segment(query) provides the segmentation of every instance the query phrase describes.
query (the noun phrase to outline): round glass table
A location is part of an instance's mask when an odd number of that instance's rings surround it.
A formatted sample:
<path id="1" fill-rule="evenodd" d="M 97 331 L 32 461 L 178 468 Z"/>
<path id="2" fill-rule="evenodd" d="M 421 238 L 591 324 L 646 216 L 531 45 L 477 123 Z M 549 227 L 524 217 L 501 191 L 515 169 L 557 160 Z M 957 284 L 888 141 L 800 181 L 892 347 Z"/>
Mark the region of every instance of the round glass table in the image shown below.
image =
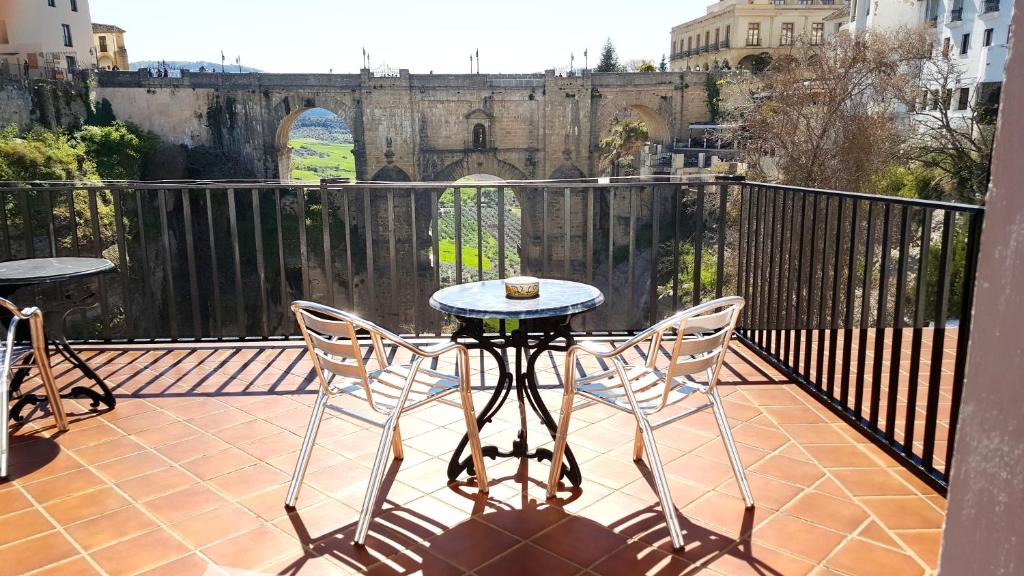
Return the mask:
<path id="1" fill-rule="evenodd" d="M 430 300 L 431 308 L 454 315 L 459 324 L 451 340 L 468 339 L 472 342 L 463 342 L 467 348 L 483 350 L 493 356 L 499 367 L 500 377 L 489 400 L 477 416 L 478 426 L 481 430 L 498 412 L 514 388 L 519 405 L 520 429 L 510 451 L 494 446 L 483 447 L 483 455 L 490 458 L 511 457 L 551 460 L 551 451 L 543 448 L 529 450 L 525 407 L 528 403 L 554 439 L 558 425 L 541 399 L 535 369 L 538 358 L 547 351 L 565 351 L 574 344 L 570 322 L 574 316 L 597 307 L 604 302 L 604 295 L 595 287 L 571 281 L 540 279 L 540 296 L 529 299 L 511 299 L 506 297 L 503 280 L 493 280 L 452 286 L 435 292 Z M 450 480 L 455 480 L 464 471 L 472 472 L 472 458 L 463 454 L 468 444 L 468 436 L 464 435 L 452 456 L 447 471 Z M 567 447 L 561 476 L 578 487 L 583 479 L 571 449 Z M 485 319 L 518 320 L 518 326 L 508 333 L 488 334 L 483 323 Z M 508 367 L 502 349 L 515 350 L 515 372 Z"/>
<path id="2" fill-rule="evenodd" d="M 0 296 L 8 299 L 19 289 L 30 286 L 76 280 L 115 270 L 115 265 L 105 258 L 56 257 L 0 262 Z M 64 298 L 67 303 L 49 307 L 42 312 L 51 318 L 44 322 L 47 341 L 51 348 L 96 385 L 100 392 L 84 386 L 74 386 L 65 397 L 89 399 L 91 408 L 97 408 L 101 403 L 110 409 L 115 406 L 116 401 L 108 385 L 74 350 L 67 341 L 64 333 L 65 319 L 70 312 L 90 306 L 83 306 L 81 302 L 92 297 L 91 293 L 82 298 Z M 10 410 L 11 419 L 21 421 L 20 411 L 27 405 L 41 403 L 46 399 L 29 393 L 20 397 Z M 26 362 L 15 371 L 10 388 L 11 394 L 16 394 L 27 375 L 31 358 L 26 358 Z"/>

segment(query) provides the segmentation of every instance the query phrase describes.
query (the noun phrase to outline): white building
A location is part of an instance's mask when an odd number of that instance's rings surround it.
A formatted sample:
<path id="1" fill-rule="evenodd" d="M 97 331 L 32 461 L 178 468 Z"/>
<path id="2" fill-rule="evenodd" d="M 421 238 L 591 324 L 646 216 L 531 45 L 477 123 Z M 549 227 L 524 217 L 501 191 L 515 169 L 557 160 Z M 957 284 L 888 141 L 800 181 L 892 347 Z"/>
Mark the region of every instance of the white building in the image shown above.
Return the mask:
<path id="1" fill-rule="evenodd" d="M 989 106 L 998 106 L 1004 72 L 1014 0 L 851 0 L 849 23 L 842 28 L 849 31 L 925 26 L 934 29 L 936 50 L 941 50 L 960 62 L 962 73 L 961 84 L 950 99 L 951 107 L 958 110 L 967 110 L 973 102 Z"/>
<path id="2" fill-rule="evenodd" d="M 963 70 L 962 84 L 958 92 L 952 96 L 952 106 L 958 110 L 967 109 L 972 102 L 988 106 L 998 106 L 1005 69 L 1008 48 L 1011 19 L 1014 7 L 1014 0 L 946 0 L 938 18 L 939 46 L 953 58 L 959 59 Z"/>
<path id="3" fill-rule="evenodd" d="M 843 28 L 852 33 L 869 29 L 893 29 L 901 27 L 916 27 L 924 25 L 929 21 L 933 27 L 942 0 L 850 0 L 850 7 L 849 24 Z"/>
<path id="4" fill-rule="evenodd" d="M 88 0 L 0 0 L 0 73 L 6 68 L 8 74 L 23 75 L 27 68 L 30 77 L 41 78 L 64 77 L 74 70 L 94 67 L 95 59 L 92 49 L 93 39 Z"/>

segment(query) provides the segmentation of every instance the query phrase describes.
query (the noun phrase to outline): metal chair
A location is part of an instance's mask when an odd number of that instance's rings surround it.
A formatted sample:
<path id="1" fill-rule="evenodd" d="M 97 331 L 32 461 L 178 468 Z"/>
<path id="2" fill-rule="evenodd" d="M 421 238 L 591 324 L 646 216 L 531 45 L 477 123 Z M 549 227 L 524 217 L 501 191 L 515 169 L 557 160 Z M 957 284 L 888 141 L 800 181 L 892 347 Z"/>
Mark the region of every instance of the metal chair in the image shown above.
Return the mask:
<path id="1" fill-rule="evenodd" d="M 32 353 L 32 362 L 37 366 L 50 402 L 50 406 L 59 430 L 67 431 L 67 420 L 50 366 L 43 326 L 43 313 L 36 307 L 20 309 L 8 300 L 0 297 L 0 308 L 11 315 L 0 356 L 0 478 L 8 478 L 9 428 L 10 371 L 14 362 Z M 15 344 L 17 324 L 23 320 L 28 320 L 30 325 L 31 347 Z"/>
<path id="2" fill-rule="evenodd" d="M 352 314 L 311 302 L 297 301 L 291 304 L 321 384 L 286 498 L 286 506 L 294 508 L 325 407 L 383 429 L 355 534 L 355 542 L 361 545 L 365 542 L 373 509 L 382 481 L 389 449 L 398 461 L 404 458 L 398 421 L 401 415 L 456 391 L 460 393 L 479 492 L 487 493 L 488 485 L 471 393 L 469 352 L 462 344 L 446 342 L 429 348 L 420 348 L 384 329 Z M 379 365 L 384 366 L 388 358 L 383 349 L 383 339 L 412 354 L 410 364 L 391 364 L 374 371 L 368 370 L 356 336 L 359 330 L 368 331 Z M 386 416 L 382 421 L 329 404 L 331 398 L 342 394 L 351 395 L 366 401 L 374 412 Z M 436 358 L 448 352 L 457 352 L 459 360 L 459 375 L 449 375 L 421 367 L 423 360 Z"/>
<path id="3" fill-rule="evenodd" d="M 712 408 L 738 484 L 747 508 L 754 503 L 716 386 L 721 367 L 744 300 L 734 296 L 719 299 L 682 311 L 642 332 L 611 351 L 598 350 L 592 343 L 579 343 L 568 350 L 565 365 L 564 395 L 546 496 L 552 499 L 556 494 L 575 394 L 634 415 L 637 421 L 633 458 L 640 462 L 645 451 L 674 548 L 683 548 L 684 542 L 654 438 L 654 430 L 708 408 Z M 612 369 L 584 378 L 574 378 L 576 358 L 582 353 L 613 363 Z M 708 402 L 655 422 L 650 418 L 665 408 L 683 401 L 695 393 L 703 394 Z M 663 339 L 668 331 L 676 331 L 667 370 L 656 368 L 656 362 Z M 628 365 L 623 358 L 624 353 L 649 340 L 645 365 Z"/>

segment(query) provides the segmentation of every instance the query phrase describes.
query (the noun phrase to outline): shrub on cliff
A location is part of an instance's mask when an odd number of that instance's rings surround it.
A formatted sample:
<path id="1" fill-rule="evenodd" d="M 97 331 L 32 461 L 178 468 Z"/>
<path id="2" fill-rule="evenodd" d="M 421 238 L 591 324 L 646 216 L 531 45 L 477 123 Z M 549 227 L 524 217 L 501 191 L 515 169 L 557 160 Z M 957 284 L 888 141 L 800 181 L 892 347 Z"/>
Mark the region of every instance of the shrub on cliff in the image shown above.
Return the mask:
<path id="1" fill-rule="evenodd" d="M 144 132 L 132 124 L 119 121 L 115 121 L 108 126 L 84 126 L 74 137 L 81 142 L 90 158 L 95 162 L 96 170 L 101 178 L 109 180 L 139 180 L 143 178 L 147 158 L 154 153 L 160 143 L 160 138 L 151 132 Z"/>
<path id="2" fill-rule="evenodd" d="M 73 180 L 92 178 L 97 176 L 95 166 L 88 156 L 85 147 L 67 134 L 34 128 L 19 138 L 15 127 L 10 127 L 0 132 L 0 181 Z"/>

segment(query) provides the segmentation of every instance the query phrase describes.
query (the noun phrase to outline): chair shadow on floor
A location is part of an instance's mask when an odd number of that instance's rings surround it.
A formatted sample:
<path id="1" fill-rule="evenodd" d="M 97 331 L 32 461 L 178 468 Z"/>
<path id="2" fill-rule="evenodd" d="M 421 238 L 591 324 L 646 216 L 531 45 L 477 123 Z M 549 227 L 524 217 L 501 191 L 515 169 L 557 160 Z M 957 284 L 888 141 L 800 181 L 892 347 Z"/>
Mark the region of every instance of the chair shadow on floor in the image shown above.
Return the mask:
<path id="1" fill-rule="evenodd" d="M 756 556 L 752 549 L 750 537 L 754 527 L 756 508 L 746 508 L 732 536 L 693 521 L 676 508 L 684 538 L 684 549 L 673 551 L 669 534 L 660 505 L 652 504 L 646 508 L 635 512 L 612 523 L 607 527 L 629 538 L 638 538 L 650 545 L 679 556 L 695 566 L 683 574 L 689 575 L 699 573 L 707 566 L 727 555 L 744 563 L 753 573 L 763 576 L 783 576 L 783 574 L 770 566 Z M 634 462 L 652 491 L 652 495 L 656 493 L 654 477 L 646 462 Z"/>
<path id="2" fill-rule="evenodd" d="M 462 570 L 442 558 L 449 558 L 445 552 L 479 544 L 475 537 L 487 534 L 479 529 L 485 524 L 502 528 L 532 526 L 534 531 L 527 539 L 548 529 L 571 515 L 561 508 L 580 497 L 585 489 L 576 488 L 564 493 L 566 497 L 544 502 L 533 497 L 543 486 L 541 481 L 525 474 L 525 464 L 512 476 L 491 479 L 492 486 L 513 483 L 521 486 L 521 497 L 497 500 L 480 493 L 470 484 L 455 482 L 448 484 L 453 496 L 466 499 L 471 510 L 469 518 L 451 526 L 431 516 L 428 511 L 417 511 L 414 506 L 399 505 L 386 498 L 402 464 L 394 461 L 386 473 L 380 496 L 375 504 L 374 517 L 365 546 L 356 546 L 353 541 L 356 523 L 352 521 L 314 537 L 306 525 L 303 510 L 291 511 L 288 518 L 296 535 L 302 544 L 304 553 L 279 570 L 279 574 L 293 576 L 300 573 L 308 562 L 325 557 L 350 569 L 378 574 L 404 574 L 445 575 Z M 685 574 L 694 574 L 725 555 L 730 555 L 748 565 L 752 571 L 763 576 L 783 576 L 758 559 L 750 547 L 749 535 L 753 528 L 754 509 L 746 509 L 734 537 L 680 517 L 686 540 L 686 550 L 672 551 L 660 506 L 653 504 L 605 525 L 586 518 L 586 514 L 577 515 L 573 527 L 574 533 L 585 533 L 590 530 L 606 532 L 610 530 L 629 540 L 642 542 L 633 565 L 637 574 L 659 574 L 658 558 L 644 552 L 647 544 L 675 554 L 695 565 Z M 653 486 L 653 479 L 645 464 L 639 463 L 642 474 Z"/>
<path id="3" fill-rule="evenodd" d="M 61 447 L 52 437 L 12 435 L 10 444 L 8 478 L 0 480 L 0 486 L 12 481 L 29 476 L 53 463 L 61 455 Z"/>

